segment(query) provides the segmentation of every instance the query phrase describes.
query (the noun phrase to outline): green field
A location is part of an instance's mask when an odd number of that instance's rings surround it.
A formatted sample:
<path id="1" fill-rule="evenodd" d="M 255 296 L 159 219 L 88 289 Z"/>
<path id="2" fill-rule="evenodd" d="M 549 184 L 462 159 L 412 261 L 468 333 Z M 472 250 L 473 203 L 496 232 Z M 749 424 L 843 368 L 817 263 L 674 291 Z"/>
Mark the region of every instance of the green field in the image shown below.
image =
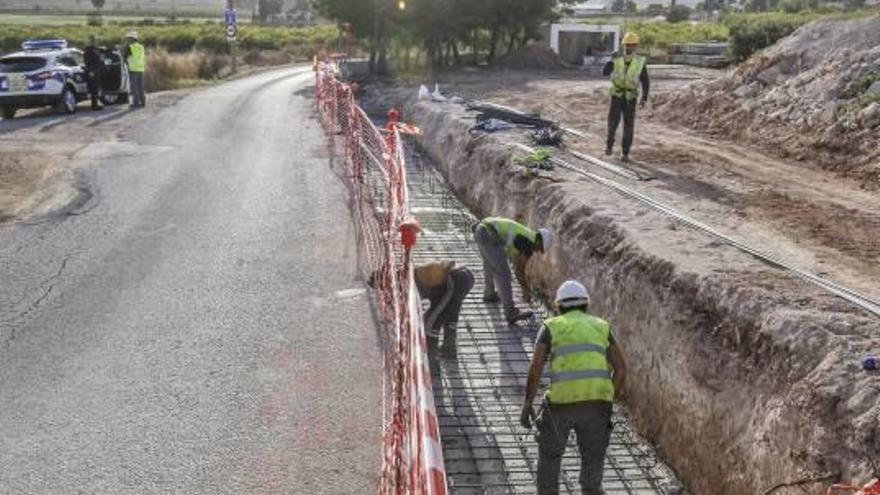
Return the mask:
<path id="1" fill-rule="evenodd" d="M 64 25 L 87 25 L 88 16 L 83 14 L 58 15 L 44 14 L 26 14 L 0 13 L 0 24 L 9 25 L 61 26 Z M 129 23 L 142 21 L 145 19 L 153 19 L 157 21 L 164 21 L 168 16 L 161 16 L 141 15 L 137 16 L 123 15 L 103 15 L 102 18 L 105 23 Z M 188 20 L 192 22 L 202 22 L 210 19 L 206 17 L 176 17 L 177 20 Z M 240 18 L 238 23 L 250 23 L 250 18 Z M 222 16 L 218 16 L 215 20 L 222 20 Z"/>
<path id="2" fill-rule="evenodd" d="M 58 38 L 67 40 L 74 46 L 84 47 L 90 35 L 95 34 L 103 45 L 123 44 L 125 33 L 131 30 L 137 30 L 143 43 L 149 48 L 160 48 L 172 53 L 182 53 L 195 50 L 207 53 L 225 53 L 228 49 L 223 23 L 202 20 L 198 22 L 169 24 L 165 23 L 148 25 L 127 23 L 108 23 L 102 26 L 93 26 L 70 24 L 51 24 L 35 25 L 0 23 L 0 53 L 19 50 L 22 40 Z M 338 37 L 338 29 L 334 26 L 320 26 L 296 28 L 244 25 L 239 28 L 237 47 L 242 51 L 259 50 L 283 51 L 303 56 L 316 52 L 319 47 L 333 43 Z"/>

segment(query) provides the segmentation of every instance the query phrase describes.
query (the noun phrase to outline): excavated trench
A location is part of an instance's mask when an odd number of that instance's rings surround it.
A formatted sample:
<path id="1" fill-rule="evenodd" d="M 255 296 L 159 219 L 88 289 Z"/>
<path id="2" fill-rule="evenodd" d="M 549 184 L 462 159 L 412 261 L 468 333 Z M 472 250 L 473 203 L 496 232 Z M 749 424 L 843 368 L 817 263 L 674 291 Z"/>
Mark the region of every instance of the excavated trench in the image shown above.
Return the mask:
<path id="1" fill-rule="evenodd" d="M 518 421 L 530 357 L 539 324 L 538 318 L 524 326 L 509 327 L 497 306 L 488 306 L 482 302 L 482 263 L 470 232 L 477 220 L 451 193 L 445 181 L 431 161 L 423 156 L 417 147 L 409 145 L 406 150 L 412 212 L 419 220 L 422 231 L 414 256 L 416 264 L 440 260 L 451 260 L 474 271 L 478 282 L 465 302 L 460 316 L 457 358 L 431 360 L 435 400 L 450 491 L 456 494 L 535 494 L 535 473 L 538 454 L 533 432 L 522 429 Z M 606 460 L 604 488 L 608 495 L 641 494 L 680 494 L 682 490 L 673 473 L 660 461 L 654 449 L 634 433 L 622 409 L 615 412 L 613 435 Z M 579 460 L 572 436 L 563 464 L 560 493 L 581 494 L 578 482 Z M 543 308 L 533 307 L 539 315 Z"/>
<path id="2" fill-rule="evenodd" d="M 466 232 L 474 218 L 453 203 L 445 185 L 477 216 L 502 215 L 554 229 L 559 240 L 547 256 L 534 256 L 527 270 L 532 281 L 550 295 L 565 278 L 581 279 L 593 292 L 592 310 L 610 320 L 628 361 L 630 376 L 625 402 L 629 424 L 619 416 L 605 490 L 622 490 L 614 493 L 662 493 L 669 479 L 653 470 L 654 452 L 637 442 L 632 429 L 651 441 L 692 494 L 758 494 L 782 483 L 821 477 L 824 481 L 799 485 L 807 493 L 820 493 L 829 480 L 867 480 L 880 454 L 880 392 L 877 375 L 859 370 L 858 358 L 876 350 L 878 320 L 851 304 L 631 200 L 561 168 L 528 177 L 510 159 L 518 153 L 503 141 L 522 137 L 519 132 L 499 136 L 470 136 L 473 116 L 457 105 L 419 102 L 404 113 L 424 131 L 419 145 L 433 158 L 444 180 L 417 169 L 411 172 L 416 212 L 425 230 L 419 249 L 419 261 L 449 256 L 477 271 L 482 267 Z M 534 329 L 512 332 L 478 299 L 479 285 L 465 305 L 458 362 L 441 362 L 436 398 L 450 480 L 455 493 L 529 493 L 537 455 L 532 439 L 515 424 Z M 575 459 L 566 458 L 565 489 L 576 494 Z M 625 485 L 629 475 L 643 485 Z"/>

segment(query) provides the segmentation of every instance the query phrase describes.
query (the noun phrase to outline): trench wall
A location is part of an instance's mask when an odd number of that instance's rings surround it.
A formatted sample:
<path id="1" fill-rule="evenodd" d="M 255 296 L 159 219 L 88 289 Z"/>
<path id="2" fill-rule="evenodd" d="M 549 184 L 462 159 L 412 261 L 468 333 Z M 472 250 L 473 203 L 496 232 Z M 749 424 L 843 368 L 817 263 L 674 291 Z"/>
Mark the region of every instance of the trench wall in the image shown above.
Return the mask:
<path id="1" fill-rule="evenodd" d="M 528 273 L 550 295 L 563 278 L 578 278 L 592 290 L 592 311 L 609 319 L 626 355 L 630 372 L 625 402 L 639 432 L 657 444 L 665 460 L 677 471 L 692 494 L 757 494 L 778 484 L 815 476 L 831 475 L 842 480 L 863 480 L 869 475 L 871 457 L 880 459 L 880 377 L 860 371 L 857 362 L 862 353 L 877 348 L 878 321 L 737 251 L 678 225 L 660 214 L 638 206 L 599 185 L 558 169 L 537 178 L 524 177 L 519 167 L 511 164 L 512 150 L 501 143 L 517 134 L 472 137 L 467 131 L 474 118 L 458 105 L 420 102 L 408 107 L 407 117 L 422 129 L 421 144 L 442 170 L 454 192 L 479 215 L 515 216 L 534 226 L 550 226 L 558 236 L 549 254 L 532 259 Z M 813 493 L 822 493 L 823 483 L 805 485 Z"/>

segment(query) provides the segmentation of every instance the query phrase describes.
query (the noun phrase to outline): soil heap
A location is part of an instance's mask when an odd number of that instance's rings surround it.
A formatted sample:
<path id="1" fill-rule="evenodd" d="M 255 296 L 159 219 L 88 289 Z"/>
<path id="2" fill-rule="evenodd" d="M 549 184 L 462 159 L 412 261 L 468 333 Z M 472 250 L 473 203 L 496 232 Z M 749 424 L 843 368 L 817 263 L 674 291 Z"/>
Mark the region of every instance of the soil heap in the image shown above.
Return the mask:
<path id="1" fill-rule="evenodd" d="M 497 60 L 496 67 L 504 69 L 519 70 L 531 70 L 548 71 L 564 69 L 565 65 L 556 53 L 547 47 L 537 44 L 531 44 L 520 49 L 504 55 Z"/>
<path id="2" fill-rule="evenodd" d="M 859 180 L 865 188 L 880 189 L 880 16 L 855 20 L 819 20 L 802 27 L 773 46 L 753 56 L 727 77 L 709 81 L 698 81 L 677 94 L 657 97 L 664 118 L 696 128 L 765 146 L 786 157 L 815 160 L 822 167 Z"/>

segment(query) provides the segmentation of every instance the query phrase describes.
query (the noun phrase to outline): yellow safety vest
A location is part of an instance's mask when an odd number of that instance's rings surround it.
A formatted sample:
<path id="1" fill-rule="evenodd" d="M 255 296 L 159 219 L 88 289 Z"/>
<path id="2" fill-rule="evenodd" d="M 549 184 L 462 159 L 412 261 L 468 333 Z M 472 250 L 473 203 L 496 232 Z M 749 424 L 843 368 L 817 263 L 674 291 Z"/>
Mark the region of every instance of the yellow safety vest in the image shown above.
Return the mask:
<path id="1" fill-rule="evenodd" d="M 508 257 L 513 258 L 520 254 L 519 250 L 515 248 L 514 241 L 517 236 L 522 236 L 534 243 L 537 237 L 537 233 L 533 230 L 519 223 L 512 220 L 498 217 L 488 217 L 481 222 L 483 226 L 493 229 L 498 235 L 504 244 Z"/>
<path id="2" fill-rule="evenodd" d="M 137 42 L 129 44 L 129 47 L 131 54 L 126 61 L 130 72 L 143 73 L 145 69 L 146 62 L 145 57 L 145 49 L 143 45 Z"/>
<path id="3" fill-rule="evenodd" d="M 628 67 L 624 56 L 616 56 L 613 61 L 613 71 L 611 75 L 611 95 L 614 97 L 624 98 L 628 100 L 632 100 L 637 98 L 639 89 L 639 78 L 645 66 L 646 60 L 644 56 L 637 55 L 633 55 Z"/>
<path id="4" fill-rule="evenodd" d="M 604 320 L 587 314 L 580 310 L 570 310 L 562 315 L 546 320 L 545 325 L 551 336 L 551 354 L 550 358 L 551 384 L 547 393 L 547 399 L 552 404 L 565 404 L 588 401 L 599 401 L 612 402 L 614 397 L 614 388 L 611 371 L 607 356 L 611 336 L 609 324 Z"/>

